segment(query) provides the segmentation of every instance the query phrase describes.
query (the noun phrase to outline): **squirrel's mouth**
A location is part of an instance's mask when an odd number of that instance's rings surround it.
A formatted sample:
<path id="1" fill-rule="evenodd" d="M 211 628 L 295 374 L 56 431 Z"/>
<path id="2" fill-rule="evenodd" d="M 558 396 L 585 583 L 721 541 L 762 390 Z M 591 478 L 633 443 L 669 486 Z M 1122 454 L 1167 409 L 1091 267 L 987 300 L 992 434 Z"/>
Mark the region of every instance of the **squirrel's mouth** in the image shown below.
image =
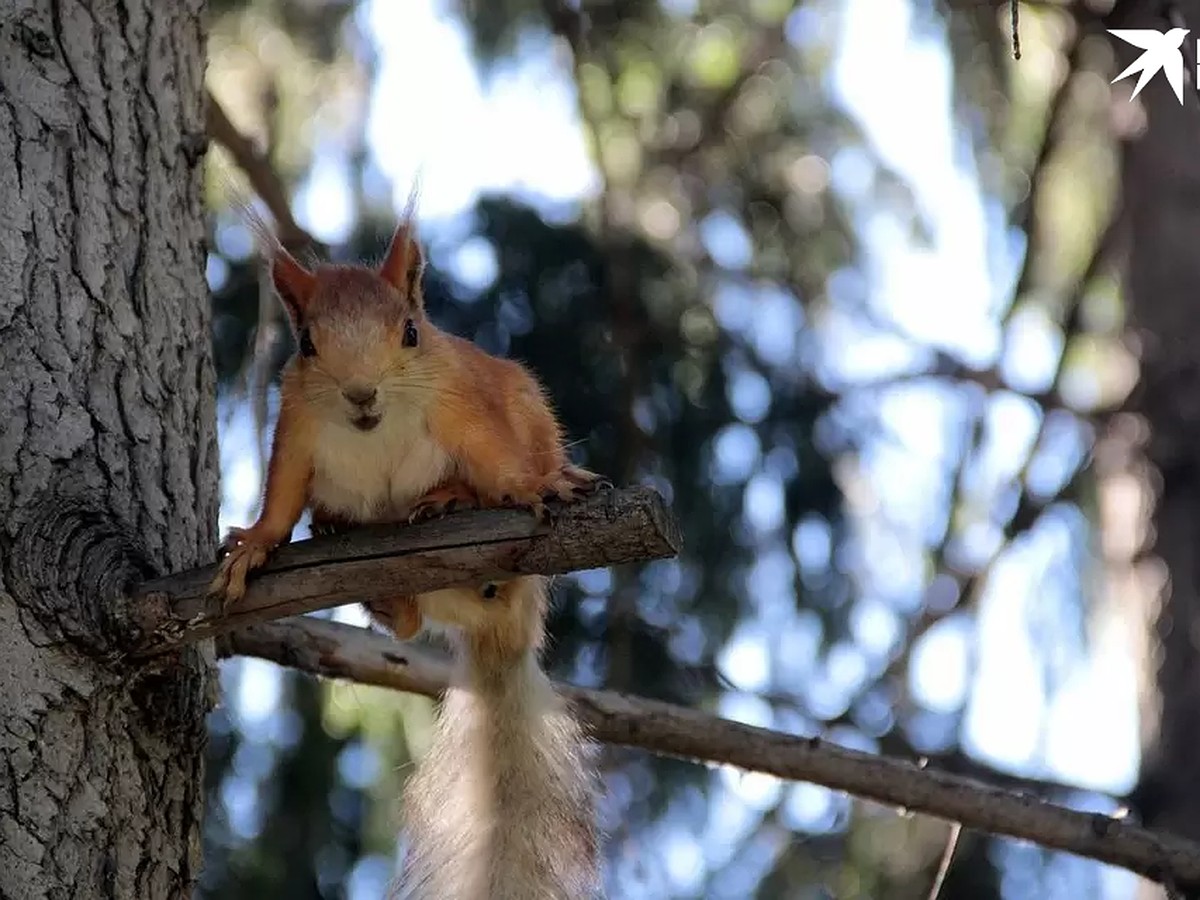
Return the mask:
<path id="1" fill-rule="evenodd" d="M 358 430 L 366 432 L 375 429 L 379 424 L 381 420 L 381 416 L 377 415 L 362 415 L 352 419 L 352 423 Z"/>

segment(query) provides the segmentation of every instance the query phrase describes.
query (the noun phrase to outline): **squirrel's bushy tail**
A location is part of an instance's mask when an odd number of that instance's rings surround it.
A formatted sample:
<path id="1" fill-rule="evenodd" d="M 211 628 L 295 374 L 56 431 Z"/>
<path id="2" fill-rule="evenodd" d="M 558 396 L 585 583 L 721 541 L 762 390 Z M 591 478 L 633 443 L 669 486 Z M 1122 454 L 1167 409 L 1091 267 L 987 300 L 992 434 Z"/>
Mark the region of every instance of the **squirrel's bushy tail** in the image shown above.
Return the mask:
<path id="1" fill-rule="evenodd" d="M 406 857 L 393 900 L 585 900 L 600 896 L 597 837 L 594 820 L 595 779 L 592 747 L 538 663 L 547 579 L 531 575 L 498 586 L 499 596 L 483 602 L 476 591 L 440 592 L 421 598 L 424 613 L 459 626 L 463 632 L 458 642 L 455 676 L 439 711 L 433 742 L 406 787 L 404 802 Z"/>

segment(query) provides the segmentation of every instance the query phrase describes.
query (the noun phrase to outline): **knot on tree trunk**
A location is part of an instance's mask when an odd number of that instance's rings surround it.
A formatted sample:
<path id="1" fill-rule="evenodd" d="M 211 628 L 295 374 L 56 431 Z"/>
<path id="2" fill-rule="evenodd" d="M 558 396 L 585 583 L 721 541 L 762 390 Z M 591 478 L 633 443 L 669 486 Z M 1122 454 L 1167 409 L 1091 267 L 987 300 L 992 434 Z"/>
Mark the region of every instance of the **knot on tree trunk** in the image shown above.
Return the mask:
<path id="1" fill-rule="evenodd" d="M 25 506 L 5 563 L 6 581 L 25 616 L 32 616 L 50 640 L 66 642 L 87 653 L 114 654 L 136 642 L 138 631 L 128 598 L 131 585 L 158 574 L 140 549 L 131 528 L 118 521 L 104 497 L 91 492 L 77 493 L 79 487 L 60 483 L 59 487 Z"/>

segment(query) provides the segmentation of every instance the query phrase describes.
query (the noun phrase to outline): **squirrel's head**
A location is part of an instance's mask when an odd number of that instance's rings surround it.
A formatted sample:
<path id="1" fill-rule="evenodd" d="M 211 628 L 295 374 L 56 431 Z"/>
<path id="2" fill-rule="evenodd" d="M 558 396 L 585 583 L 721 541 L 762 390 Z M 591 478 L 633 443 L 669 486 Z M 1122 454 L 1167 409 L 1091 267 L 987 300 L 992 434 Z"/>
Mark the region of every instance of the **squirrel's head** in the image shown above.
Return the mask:
<path id="1" fill-rule="evenodd" d="M 415 237 L 412 218 L 407 215 L 397 228 L 384 259 L 378 267 L 323 265 L 309 271 L 284 249 L 277 246 L 271 265 L 272 280 L 291 321 L 297 344 L 296 370 L 305 398 L 328 419 L 346 421 L 362 431 L 374 430 L 391 405 L 411 399 L 415 392 L 429 393 L 428 378 L 420 378 L 420 361 L 425 357 L 432 328 L 425 316 L 421 283 L 425 258 Z"/>

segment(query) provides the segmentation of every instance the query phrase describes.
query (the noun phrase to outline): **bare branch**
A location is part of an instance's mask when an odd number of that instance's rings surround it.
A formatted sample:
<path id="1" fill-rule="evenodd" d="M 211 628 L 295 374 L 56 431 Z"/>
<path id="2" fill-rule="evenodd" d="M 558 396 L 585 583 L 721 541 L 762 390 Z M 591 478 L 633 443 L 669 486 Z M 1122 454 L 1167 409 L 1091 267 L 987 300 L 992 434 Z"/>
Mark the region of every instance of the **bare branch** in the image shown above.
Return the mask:
<path id="1" fill-rule="evenodd" d="M 1019 32 L 1019 0 L 1010 0 L 1011 31 L 1011 35 L 1013 56 L 1015 60 L 1021 60 L 1021 54 Z M 934 898 L 936 898 L 937 891 L 935 889 Z"/>
<path id="2" fill-rule="evenodd" d="M 1119 866 L 1153 880 L 1182 887 L 1200 886 L 1200 845 L 1165 833 L 1157 833 L 1112 816 L 1080 812 L 988 784 L 899 760 L 846 749 L 821 741 L 745 725 L 669 704 L 625 695 L 558 685 L 594 738 L 607 743 L 640 748 L 654 753 L 772 774 L 781 778 L 814 783 L 878 803 L 922 813 L 978 831 L 1032 841 L 1040 845 Z M 445 688 L 450 669 L 441 656 L 415 645 L 402 644 L 368 630 L 311 618 L 299 618 L 249 627 L 223 638 L 223 652 L 258 657 L 312 673 L 437 697 Z"/>
<path id="3" fill-rule="evenodd" d="M 247 625 L 356 602 L 384 601 L 460 584 L 475 584 L 522 574 L 552 574 L 676 556 L 681 543 L 678 527 L 659 494 L 647 487 L 604 491 L 579 504 L 553 506 L 553 522 L 544 525 L 524 510 L 498 509 L 460 513 L 418 525 L 364 527 L 338 535 L 311 539 L 281 548 L 249 582 L 246 596 L 225 613 L 206 592 L 216 567 L 209 566 L 143 583 L 134 590 L 135 616 L 143 637 L 136 655 L 152 655 Z"/>
<path id="4" fill-rule="evenodd" d="M 1128 797 L 1079 784 L 1026 774 L 1017 774 L 991 765 L 973 757 L 958 747 L 931 752 L 916 749 L 902 728 L 893 728 L 876 738 L 876 746 L 879 753 L 891 757 L 920 759 L 923 766 L 981 781 L 1015 792 L 1053 800 L 1073 795 L 1085 795 L 1104 798 L 1116 805 L 1128 806 L 1130 801 Z M 834 718 L 823 718 L 799 697 L 785 692 L 753 692 L 748 695 L 762 700 L 779 709 L 793 711 L 813 721 L 821 721 L 824 728 L 845 727 L 859 729 L 859 723 L 850 708 Z"/>
<path id="5" fill-rule="evenodd" d="M 226 149 L 246 175 L 254 190 L 266 205 L 276 222 L 280 242 L 294 254 L 316 244 L 314 238 L 296 222 L 291 210 L 286 191 L 268 159 L 258 151 L 251 140 L 239 132 L 210 89 L 207 93 L 207 129 L 210 137 Z"/>

